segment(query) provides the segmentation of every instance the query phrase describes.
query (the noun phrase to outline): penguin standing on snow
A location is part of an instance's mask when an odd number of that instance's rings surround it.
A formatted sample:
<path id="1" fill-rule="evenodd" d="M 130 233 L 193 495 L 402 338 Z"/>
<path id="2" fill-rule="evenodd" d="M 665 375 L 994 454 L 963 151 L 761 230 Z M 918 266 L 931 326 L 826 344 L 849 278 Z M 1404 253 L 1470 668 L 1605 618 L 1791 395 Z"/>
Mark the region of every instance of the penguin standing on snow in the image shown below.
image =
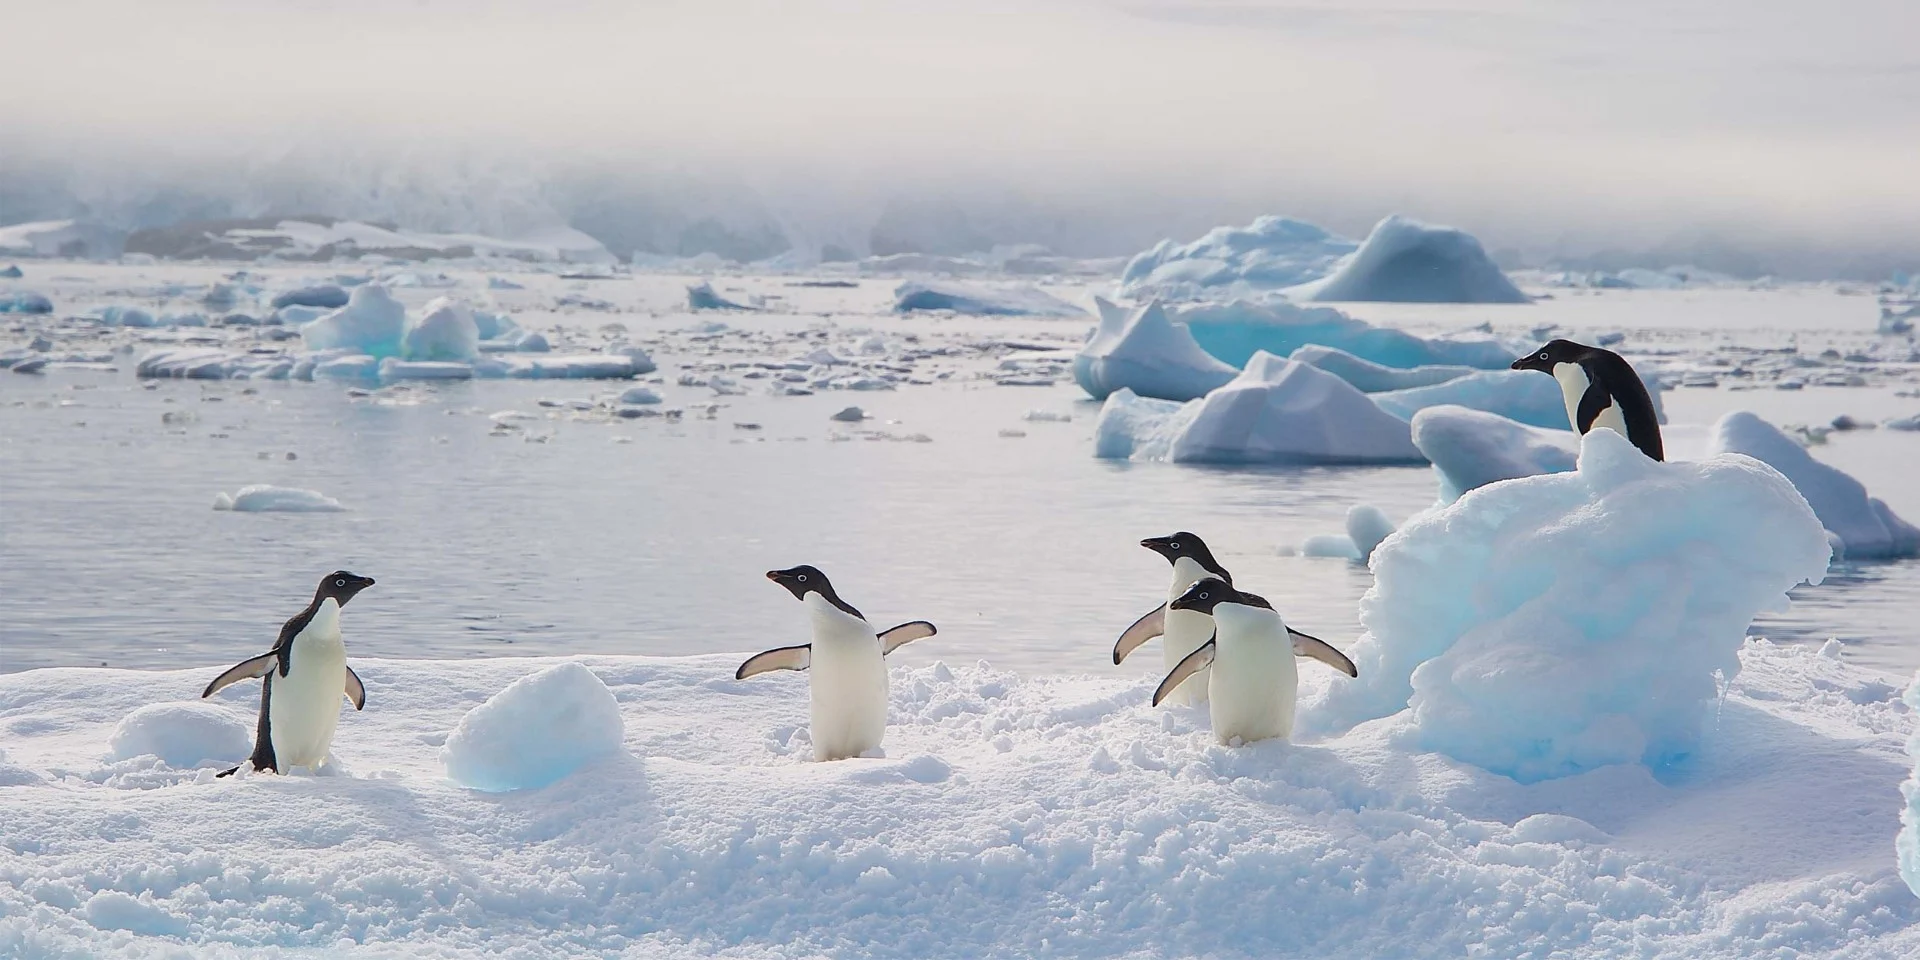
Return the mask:
<path id="1" fill-rule="evenodd" d="M 1614 429 L 1654 461 L 1663 461 L 1663 446 L 1657 414 L 1647 388 L 1628 362 L 1610 350 L 1583 345 L 1558 338 L 1512 363 L 1512 369 L 1540 371 L 1552 375 L 1560 385 L 1571 425 L 1583 436 L 1596 426 Z"/>
<path id="2" fill-rule="evenodd" d="M 937 634 L 933 623 L 913 620 L 877 633 L 860 612 L 839 597 L 825 575 L 814 566 L 804 565 L 765 574 L 808 606 L 812 622 L 812 643 L 765 651 L 745 661 L 736 672 L 736 680 L 775 670 L 810 670 L 811 736 L 816 760 L 835 760 L 860 756 L 880 747 L 886 724 L 889 684 L 884 656 L 908 642 Z"/>
<path id="3" fill-rule="evenodd" d="M 1188 611 L 1211 615 L 1216 628 L 1213 637 L 1184 659 L 1170 672 L 1156 690 L 1152 702 L 1157 706 L 1185 680 L 1208 667 L 1208 707 L 1214 735 L 1220 744 L 1246 743 L 1269 738 L 1290 738 L 1293 727 L 1298 681 L 1295 656 L 1311 656 L 1355 677 L 1358 669 L 1344 655 L 1322 641 L 1290 630 L 1265 598 L 1237 590 L 1222 579 L 1209 577 L 1196 583 L 1167 606 L 1170 611 Z"/>
<path id="4" fill-rule="evenodd" d="M 365 708 L 365 687 L 345 661 L 345 650 L 340 628 L 340 608 L 376 581 L 341 570 L 323 577 L 309 606 L 282 626 L 278 641 L 269 652 L 234 665 L 211 682 L 201 695 L 203 699 L 242 679 L 264 678 L 254 752 L 251 758 L 253 769 L 284 773 L 299 765 L 314 770 L 327 762 L 340 711 L 339 702 L 343 694 L 357 710 Z M 224 777 L 237 772 L 238 765 L 219 774 Z"/>

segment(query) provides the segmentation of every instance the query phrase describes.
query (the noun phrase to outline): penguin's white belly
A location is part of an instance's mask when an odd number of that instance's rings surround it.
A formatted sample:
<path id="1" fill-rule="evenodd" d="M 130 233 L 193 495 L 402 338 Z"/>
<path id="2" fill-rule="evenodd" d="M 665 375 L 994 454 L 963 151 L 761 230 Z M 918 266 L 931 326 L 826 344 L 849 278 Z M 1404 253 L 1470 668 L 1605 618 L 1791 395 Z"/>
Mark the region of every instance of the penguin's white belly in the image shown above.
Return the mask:
<path id="1" fill-rule="evenodd" d="M 850 630 L 836 629 L 830 632 L 817 632 L 810 651 L 811 738 L 816 760 L 835 760 L 860 756 L 880 747 L 885 731 L 889 692 L 888 674 L 878 639 L 869 631 L 863 635 Z"/>
<path id="2" fill-rule="evenodd" d="M 1554 368 L 1553 375 L 1561 388 L 1571 428 L 1579 432 L 1579 418 L 1578 413 L 1581 402 L 1590 385 L 1584 369 L 1578 363 L 1557 363 Z M 1604 427 L 1615 431 L 1624 437 L 1628 437 L 1628 430 L 1620 407 L 1609 398 L 1609 404 L 1598 415 L 1588 430 Z"/>
<path id="3" fill-rule="evenodd" d="M 1214 619 L 1207 614 L 1191 610 L 1168 610 L 1164 618 L 1163 653 L 1168 673 L 1190 654 L 1201 647 L 1214 635 Z M 1203 668 L 1185 680 L 1169 694 L 1165 701 L 1186 705 L 1202 705 L 1208 702 L 1208 688 L 1210 668 Z"/>
<path id="4" fill-rule="evenodd" d="M 272 742 L 277 766 L 283 773 L 298 765 L 315 769 L 327 760 L 342 707 L 345 689 L 346 665 L 344 644 L 338 631 L 318 632 L 311 626 L 293 640 L 289 675 L 281 677 L 276 666 L 268 676 L 272 686 L 269 715 Z"/>
<path id="5" fill-rule="evenodd" d="M 1237 739 L 1243 743 L 1272 738 L 1290 738 L 1294 720 L 1298 677 L 1292 645 L 1279 618 L 1269 614 L 1265 619 L 1272 623 L 1237 624 L 1223 623 L 1220 627 L 1209 683 L 1209 711 L 1215 738 L 1224 745 Z"/>

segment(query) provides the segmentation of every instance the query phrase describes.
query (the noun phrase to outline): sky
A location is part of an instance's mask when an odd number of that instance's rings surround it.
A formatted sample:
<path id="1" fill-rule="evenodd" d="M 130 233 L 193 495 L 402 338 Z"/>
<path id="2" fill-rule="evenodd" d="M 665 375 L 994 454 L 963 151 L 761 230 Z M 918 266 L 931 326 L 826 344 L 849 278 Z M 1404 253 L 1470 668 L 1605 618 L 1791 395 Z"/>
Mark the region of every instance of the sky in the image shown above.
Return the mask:
<path id="1" fill-rule="evenodd" d="M 902 0 L 831 2 L 486 2 L 334 0 L 63 0 L 10 11 L 9 82 L 0 93 L 0 178 L 49 163 L 124 192 L 219 167 L 223 189 L 243 190 L 248 172 L 362 182 L 361 193 L 459 187 L 475 178 L 535 180 L 558 166 L 670 172 L 745 185 L 800 220 L 868 217 L 889 197 L 1015 195 L 1060 210 L 1093 211 L 1129 236 L 1269 213 L 1297 214 L 1353 234 L 1390 211 L 1466 226 L 1495 247 L 1588 250 L 1710 235 L 1759 244 L 1920 249 L 1920 4 L 1907 0 L 1317 0 L 1296 2 Z"/>

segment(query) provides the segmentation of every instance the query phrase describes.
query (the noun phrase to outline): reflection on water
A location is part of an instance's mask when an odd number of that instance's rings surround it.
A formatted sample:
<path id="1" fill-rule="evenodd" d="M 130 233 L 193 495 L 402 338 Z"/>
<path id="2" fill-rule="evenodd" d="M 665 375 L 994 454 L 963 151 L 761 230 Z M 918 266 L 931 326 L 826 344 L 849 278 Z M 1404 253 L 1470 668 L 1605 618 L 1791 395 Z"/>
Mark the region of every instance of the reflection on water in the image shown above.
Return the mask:
<path id="1" fill-rule="evenodd" d="M 1920 636 L 1915 633 L 1915 613 L 1920 610 L 1920 560 L 1835 563 L 1821 585 L 1799 587 L 1790 592 L 1793 603 L 1788 612 L 1763 615 L 1748 631 L 1752 635 L 1769 637 L 1775 640 L 1818 643 L 1834 637 L 1841 641 L 1848 660 L 1903 675 L 1912 674 L 1920 664 Z"/>

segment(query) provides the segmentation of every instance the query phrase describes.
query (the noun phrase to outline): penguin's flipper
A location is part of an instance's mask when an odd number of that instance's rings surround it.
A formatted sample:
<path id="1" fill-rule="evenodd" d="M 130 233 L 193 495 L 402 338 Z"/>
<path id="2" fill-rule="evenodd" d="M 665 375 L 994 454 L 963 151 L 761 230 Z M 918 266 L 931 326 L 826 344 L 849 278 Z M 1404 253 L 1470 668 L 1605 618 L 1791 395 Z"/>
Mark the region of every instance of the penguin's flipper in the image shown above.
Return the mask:
<path id="1" fill-rule="evenodd" d="M 744 662 L 736 672 L 736 680 L 742 680 L 758 674 L 779 670 L 806 670 L 810 666 L 811 643 L 796 646 L 777 648 L 755 655 Z"/>
<path id="2" fill-rule="evenodd" d="M 366 696 L 364 684 L 349 665 L 345 669 L 345 694 L 357 710 L 363 710 Z"/>
<path id="3" fill-rule="evenodd" d="M 1215 639 L 1210 638 L 1207 642 L 1183 659 L 1167 676 L 1156 689 L 1152 699 L 1152 705 L 1156 707 L 1184 681 L 1194 674 L 1210 665 L 1214 658 L 1216 647 Z"/>
<path id="4" fill-rule="evenodd" d="M 1351 677 L 1357 678 L 1357 667 L 1349 658 L 1331 645 L 1320 639 L 1293 629 L 1289 626 L 1288 631 L 1291 636 L 1294 654 L 1299 657 L 1305 657 L 1317 660 Z"/>
<path id="5" fill-rule="evenodd" d="M 1116 642 L 1113 652 L 1113 663 L 1118 666 L 1134 650 L 1149 640 L 1164 634 L 1165 626 L 1166 605 L 1164 603 L 1140 618 L 1125 630 Z"/>
<path id="6" fill-rule="evenodd" d="M 931 622 L 920 620 L 900 624 L 879 633 L 878 637 L 882 644 L 883 656 L 892 652 L 899 647 L 914 640 L 926 638 L 937 634 L 937 629 Z"/>
<path id="7" fill-rule="evenodd" d="M 264 677 L 275 665 L 278 651 L 271 651 L 263 655 L 240 662 L 227 670 L 211 682 L 201 695 L 202 699 L 208 697 L 227 686 L 244 679 L 252 679 Z"/>
<path id="8" fill-rule="evenodd" d="M 1589 431 L 1601 413 L 1613 403 L 1613 398 L 1597 379 L 1590 377 L 1591 382 L 1579 401 L 1577 412 L 1577 421 L 1574 425 L 1578 433 L 1583 435 Z"/>

